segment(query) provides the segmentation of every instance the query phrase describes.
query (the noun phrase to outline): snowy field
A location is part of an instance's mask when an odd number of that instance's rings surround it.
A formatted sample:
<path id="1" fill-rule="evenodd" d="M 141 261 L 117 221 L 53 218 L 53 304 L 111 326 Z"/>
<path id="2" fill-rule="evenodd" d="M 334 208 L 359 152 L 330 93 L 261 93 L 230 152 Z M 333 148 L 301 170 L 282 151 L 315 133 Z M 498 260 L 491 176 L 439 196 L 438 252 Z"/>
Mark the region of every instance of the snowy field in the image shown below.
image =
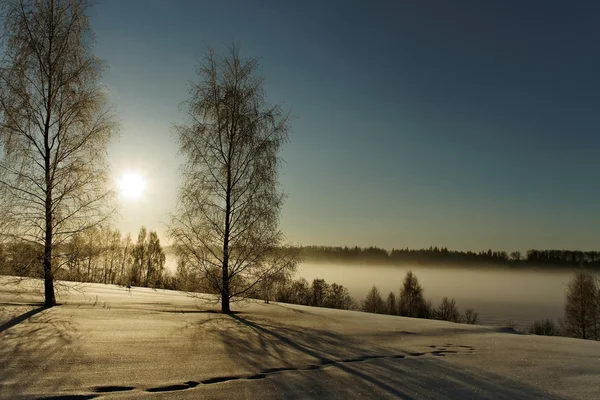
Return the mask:
<path id="1" fill-rule="evenodd" d="M 194 299 L 181 292 L 135 288 L 130 290 L 112 285 L 62 283 L 59 301 L 62 305 L 47 310 L 39 306 L 41 282 L 31 280 L 15 285 L 10 278 L 0 276 L 0 397 L 10 399 L 68 396 L 72 398 L 307 399 L 311 398 L 328 399 L 402 398 L 407 399 L 542 399 L 600 399 L 600 343 L 566 338 L 556 338 L 517 334 L 506 328 L 462 325 L 444 322 L 279 304 L 245 303 L 234 306 L 235 315 L 227 316 L 216 313 L 217 307 L 206 299 Z"/>

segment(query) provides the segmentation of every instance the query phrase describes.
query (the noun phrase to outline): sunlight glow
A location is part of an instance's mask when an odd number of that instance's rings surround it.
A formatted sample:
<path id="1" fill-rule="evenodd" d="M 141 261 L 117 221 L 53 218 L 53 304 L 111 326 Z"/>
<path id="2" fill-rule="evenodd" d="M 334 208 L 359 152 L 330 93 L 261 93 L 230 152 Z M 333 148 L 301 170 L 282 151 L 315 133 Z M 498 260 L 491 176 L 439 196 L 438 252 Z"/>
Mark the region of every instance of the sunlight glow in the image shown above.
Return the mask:
<path id="1" fill-rule="evenodd" d="M 127 199 L 138 199 L 142 197 L 145 191 L 146 183 L 143 177 L 139 173 L 130 171 L 123 174 L 119 181 L 119 189 L 122 196 Z"/>

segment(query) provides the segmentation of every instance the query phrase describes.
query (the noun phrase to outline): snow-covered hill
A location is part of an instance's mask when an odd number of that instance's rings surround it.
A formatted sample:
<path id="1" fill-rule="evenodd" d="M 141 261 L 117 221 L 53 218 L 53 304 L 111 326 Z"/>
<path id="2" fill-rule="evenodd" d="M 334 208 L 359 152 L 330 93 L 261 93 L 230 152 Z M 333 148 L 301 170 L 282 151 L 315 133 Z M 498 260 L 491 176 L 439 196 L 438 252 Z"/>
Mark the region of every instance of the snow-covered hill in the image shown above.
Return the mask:
<path id="1" fill-rule="evenodd" d="M 0 276 L 0 397 L 13 399 L 64 396 L 115 398 L 188 398 L 275 399 L 313 398 L 358 399 L 373 398 L 490 399 L 547 398 L 600 399 L 600 343 L 575 339 L 522 335 L 506 329 L 281 304 L 243 303 L 233 307 L 237 311 L 233 316 L 220 315 L 208 296 L 203 299 L 193 298 L 181 292 L 135 288 L 129 289 L 111 285 L 62 283 L 61 306 L 45 309 L 33 304 L 41 301 L 39 281 L 28 280 L 16 285 L 10 278 Z"/>

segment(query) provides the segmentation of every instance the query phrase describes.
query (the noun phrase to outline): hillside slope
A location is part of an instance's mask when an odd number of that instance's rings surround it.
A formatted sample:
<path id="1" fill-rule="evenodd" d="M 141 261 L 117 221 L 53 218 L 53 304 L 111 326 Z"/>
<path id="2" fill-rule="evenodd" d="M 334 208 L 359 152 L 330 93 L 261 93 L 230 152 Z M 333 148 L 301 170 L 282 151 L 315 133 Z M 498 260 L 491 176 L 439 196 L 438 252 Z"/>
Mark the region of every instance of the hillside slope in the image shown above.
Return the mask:
<path id="1" fill-rule="evenodd" d="M 61 287 L 70 289 L 59 296 L 60 306 L 47 310 L 38 306 L 40 281 L 28 280 L 16 285 L 11 278 L 0 276 L 0 398 L 33 398 L 74 395 L 108 398 L 198 398 L 267 399 L 320 398 L 489 399 L 546 398 L 600 399 L 600 343 L 573 339 L 520 335 L 505 329 L 281 304 L 243 303 L 233 307 L 237 311 L 233 316 L 220 315 L 208 296 L 204 299 L 188 297 L 185 293 L 141 288 L 128 289 L 112 285 L 63 283 Z"/>

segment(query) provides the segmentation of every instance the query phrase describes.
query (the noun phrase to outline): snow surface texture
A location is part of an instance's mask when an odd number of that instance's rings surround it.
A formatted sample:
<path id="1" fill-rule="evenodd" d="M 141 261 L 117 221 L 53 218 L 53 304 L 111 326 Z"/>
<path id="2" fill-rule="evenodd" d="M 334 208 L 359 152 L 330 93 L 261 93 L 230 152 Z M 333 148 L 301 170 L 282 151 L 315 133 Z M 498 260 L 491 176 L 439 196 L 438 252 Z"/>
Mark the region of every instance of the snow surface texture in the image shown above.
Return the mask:
<path id="1" fill-rule="evenodd" d="M 600 342 L 517 334 L 509 328 L 488 327 L 291 305 L 248 302 L 235 305 L 233 316 L 221 315 L 211 297 L 193 298 L 181 292 L 96 284 L 61 282 L 60 306 L 48 309 L 39 306 L 41 281 L 27 280 L 16 285 L 12 278 L 0 277 L 0 398 L 133 398 L 330 399 L 402 398 L 407 399 L 541 399 L 600 399 Z"/>

